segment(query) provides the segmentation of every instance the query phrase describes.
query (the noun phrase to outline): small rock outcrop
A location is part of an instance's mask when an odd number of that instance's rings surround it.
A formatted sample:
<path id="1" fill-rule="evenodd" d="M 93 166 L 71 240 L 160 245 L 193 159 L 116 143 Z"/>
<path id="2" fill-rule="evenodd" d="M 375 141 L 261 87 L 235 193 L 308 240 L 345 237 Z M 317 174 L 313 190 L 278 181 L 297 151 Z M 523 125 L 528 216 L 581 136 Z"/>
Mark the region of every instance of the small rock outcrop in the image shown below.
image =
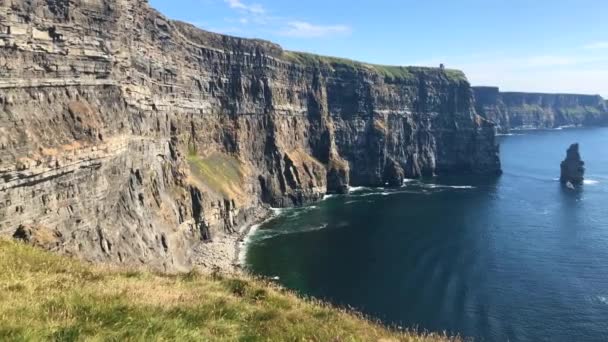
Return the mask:
<path id="1" fill-rule="evenodd" d="M 567 156 L 565 160 L 561 163 L 561 177 L 560 179 L 563 184 L 579 185 L 583 184 L 585 168 L 579 152 L 579 144 L 577 143 L 571 145 L 567 151 Z"/>

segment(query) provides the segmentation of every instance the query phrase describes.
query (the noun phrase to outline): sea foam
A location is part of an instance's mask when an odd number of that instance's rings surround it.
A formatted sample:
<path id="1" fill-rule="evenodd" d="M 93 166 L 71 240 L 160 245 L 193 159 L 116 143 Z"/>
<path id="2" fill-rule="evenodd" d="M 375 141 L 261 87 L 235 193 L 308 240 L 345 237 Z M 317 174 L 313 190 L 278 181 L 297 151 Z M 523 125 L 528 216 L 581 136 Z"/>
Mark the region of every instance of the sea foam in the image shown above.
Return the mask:
<path id="1" fill-rule="evenodd" d="M 349 187 L 348 192 L 351 193 L 358 192 L 368 190 L 370 189 L 367 187 L 362 186 L 358 186 L 356 187 Z"/>
<path id="2" fill-rule="evenodd" d="M 426 184 L 425 187 L 432 189 L 442 189 L 440 188 L 447 189 L 475 189 L 475 187 L 473 186 L 464 185 L 454 186 L 450 185 L 432 184 Z"/>
<path id="3" fill-rule="evenodd" d="M 257 224 L 252 225 L 247 232 L 247 233 L 238 244 L 239 248 L 238 249 L 238 265 L 243 266 L 245 265 L 247 253 L 247 247 L 251 242 L 252 237 L 259 229 L 262 225 L 270 221 L 285 212 L 285 209 L 277 208 L 271 208 L 272 213 L 268 218 L 261 222 Z"/>

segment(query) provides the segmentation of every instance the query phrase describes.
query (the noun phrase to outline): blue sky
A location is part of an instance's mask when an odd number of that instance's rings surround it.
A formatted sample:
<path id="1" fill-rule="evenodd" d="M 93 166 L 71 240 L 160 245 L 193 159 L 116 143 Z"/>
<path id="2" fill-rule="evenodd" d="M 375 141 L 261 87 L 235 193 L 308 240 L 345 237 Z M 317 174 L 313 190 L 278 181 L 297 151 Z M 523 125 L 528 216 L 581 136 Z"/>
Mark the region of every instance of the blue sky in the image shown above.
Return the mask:
<path id="1" fill-rule="evenodd" d="M 150 0 L 151 5 L 171 18 L 187 21 L 207 30 L 233 35 L 266 39 L 280 44 L 287 49 L 349 58 L 379 64 L 435 66 L 443 62 L 449 67 L 463 69 L 473 85 L 498 85 L 504 90 L 521 91 L 573 92 L 608 95 L 608 0 L 362 0 L 358 1 L 336 0 L 283 1 L 275 0 Z"/>

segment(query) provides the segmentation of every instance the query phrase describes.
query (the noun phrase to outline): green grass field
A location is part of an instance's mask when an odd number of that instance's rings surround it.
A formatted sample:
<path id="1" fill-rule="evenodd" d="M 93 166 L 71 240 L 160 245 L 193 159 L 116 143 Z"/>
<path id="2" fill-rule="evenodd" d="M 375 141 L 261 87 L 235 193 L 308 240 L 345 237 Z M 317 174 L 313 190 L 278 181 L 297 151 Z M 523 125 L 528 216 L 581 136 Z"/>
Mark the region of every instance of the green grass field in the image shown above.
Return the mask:
<path id="1" fill-rule="evenodd" d="M 462 71 L 453 69 L 446 69 L 442 71 L 438 68 L 403 66 L 393 66 L 372 64 L 364 63 L 348 59 L 335 57 L 323 56 L 302 52 L 284 51 L 283 58 L 288 61 L 311 67 L 327 67 L 336 68 L 340 67 L 354 69 L 363 69 L 380 74 L 384 77 L 392 80 L 413 81 L 417 79 L 416 74 L 423 73 L 442 73 L 448 78 L 456 82 L 468 80 Z"/>
<path id="2" fill-rule="evenodd" d="M 0 239 L 0 341 L 266 341 L 445 341 L 454 340 L 443 336 L 392 331 L 357 314 L 334 308 L 314 300 L 304 299 L 267 282 L 246 277 L 233 277 L 192 273 L 180 275 L 162 275 L 149 272 L 89 265 L 14 242 Z"/>

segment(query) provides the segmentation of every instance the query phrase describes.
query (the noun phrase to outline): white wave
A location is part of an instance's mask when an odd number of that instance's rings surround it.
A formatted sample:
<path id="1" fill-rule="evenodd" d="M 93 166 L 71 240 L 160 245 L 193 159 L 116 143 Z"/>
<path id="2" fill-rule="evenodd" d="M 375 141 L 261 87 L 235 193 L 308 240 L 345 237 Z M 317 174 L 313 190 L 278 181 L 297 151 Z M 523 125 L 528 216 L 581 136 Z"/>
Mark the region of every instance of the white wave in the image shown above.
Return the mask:
<path id="1" fill-rule="evenodd" d="M 559 130 L 575 128 L 578 126 L 576 125 L 565 125 L 557 127 L 554 129 Z"/>
<path id="2" fill-rule="evenodd" d="M 403 184 L 410 183 L 417 181 L 416 179 L 404 179 L 403 182 Z"/>
<path id="3" fill-rule="evenodd" d="M 516 133 L 497 133 L 496 136 L 523 136 L 526 134 Z"/>
<path id="4" fill-rule="evenodd" d="M 256 231 L 260 228 L 261 224 L 257 224 L 252 226 L 251 227 L 248 232 L 239 244 L 239 246 L 238 265 L 243 266 L 246 264 L 246 261 L 248 246 L 251 242 L 251 238 Z"/>
<path id="5" fill-rule="evenodd" d="M 584 179 L 584 184 L 587 185 L 596 185 L 600 183 L 600 182 L 596 180 L 586 179 L 585 181 Z"/>
<path id="6" fill-rule="evenodd" d="M 270 211 L 271 209 L 273 215 L 276 216 L 280 215 L 286 212 L 289 209 L 283 208 L 270 208 Z"/>
<path id="7" fill-rule="evenodd" d="M 386 188 L 384 187 L 368 187 L 361 186 L 357 187 L 350 187 L 349 190 L 349 195 L 351 195 L 355 197 L 360 197 L 365 196 L 359 193 L 365 192 L 366 194 L 369 193 L 375 193 L 377 192 L 386 190 Z"/>
<path id="8" fill-rule="evenodd" d="M 417 195 L 422 194 L 426 194 L 427 190 L 421 189 L 423 190 L 399 190 L 391 191 L 373 192 L 362 194 L 355 197 L 359 197 L 358 198 L 374 196 L 387 196 L 403 194 L 415 194 Z"/>
<path id="9" fill-rule="evenodd" d="M 440 188 L 449 189 L 475 189 L 475 187 L 473 186 L 464 185 L 460 186 L 443 185 L 439 184 L 425 184 L 425 187 L 432 189 L 442 189 Z"/>
<path id="10" fill-rule="evenodd" d="M 250 227 L 246 235 L 242 239 L 239 243 L 238 257 L 237 259 L 238 265 L 244 266 L 246 262 L 246 259 L 248 248 L 247 248 L 250 243 L 253 236 L 259 229 L 262 225 L 270 221 L 283 213 L 286 209 L 276 208 L 271 208 L 272 214 L 267 218 L 263 221 Z"/>
<path id="11" fill-rule="evenodd" d="M 523 125 L 525 126 L 521 126 L 510 129 L 513 131 L 534 131 L 540 129 L 534 126 L 528 125 Z"/>
<path id="12" fill-rule="evenodd" d="M 317 231 L 325 229 L 330 225 L 326 223 L 318 226 L 307 228 L 302 229 L 294 232 L 295 233 L 308 232 Z"/>
<path id="13" fill-rule="evenodd" d="M 293 230 L 263 230 L 264 234 L 260 233 L 261 236 L 256 236 L 256 242 L 262 241 L 270 239 L 281 236 L 295 234 L 306 233 L 323 230 L 329 226 L 329 224 L 321 224 L 323 225 L 305 227 Z"/>
<path id="14" fill-rule="evenodd" d="M 608 297 L 604 296 L 597 296 L 596 298 L 600 303 L 608 305 Z"/>
<path id="15" fill-rule="evenodd" d="M 295 218 L 312 211 L 319 209 L 319 207 L 317 206 L 311 205 L 313 206 L 309 206 L 290 208 L 272 208 L 272 210 L 274 217 L 280 216 L 285 217 L 291 218 Z"/>
<path id="16" fill-rule="evenodd" d="M 323 200 L 326 200 L 337 196 L 338 195 L 332 194 L 326 194 L 325 196 L 324 194 Z"/>
<path id="17" fill-rule="evenodd" d="M 356 196 L 358 197 L 362 197 L 377 196 L 381 195 L 383 193 L 377 192 L 369 192 L 371 193 L 367 193 Z"/>

